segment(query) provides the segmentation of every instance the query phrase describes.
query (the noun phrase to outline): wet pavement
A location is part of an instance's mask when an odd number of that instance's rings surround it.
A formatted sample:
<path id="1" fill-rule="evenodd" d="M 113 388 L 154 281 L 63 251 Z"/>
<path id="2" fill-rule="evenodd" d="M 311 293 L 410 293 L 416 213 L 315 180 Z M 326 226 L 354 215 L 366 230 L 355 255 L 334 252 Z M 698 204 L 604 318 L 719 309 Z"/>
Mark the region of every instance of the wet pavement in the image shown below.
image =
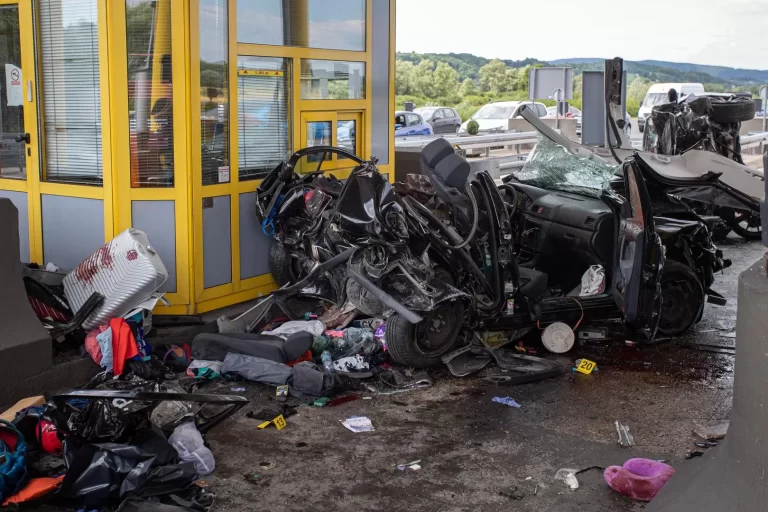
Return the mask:
<path id="1" fill-rule="evenodd" d="M 686 451 L 694 447 L 693 427 L 727 421 L 731 408 L 735 335 L 737 276 L 765 253 L 759 244 L 730 239 L 720 245 L 734 264 L 717 278 L 714 288 L 729 299 L 725 307 L 706 305 L 703 320 L 688 335 L 651 346 L 627 346 L 621 334 L 574 349 L 564 361 L 570 365 L 579 356 L 597 361 L 600 370 L 589 376 L 572 373 L 542 382 L 518 386 L 494 386 L 479 378 L 456 379 L 443 372 L 433 374 L 436 383 L 432 388 L 348 403 L 332 408 L 300 407 L 284 429 L 257 430 L 258 421 L 245 417 L 244 412 L 264 406 L 274 391 L 258 385 L 247 385 L 255 404 L 209 433 L 208 439 L 216 457 L 217 471 L 204 480 L 218 496 L 216 509 L 288 511 L 313 510 L 383 510 L 458 511 L 482 510 L 635 511 L 644 507 L 612 492 L 603 481 L 601 468 L 638 456 L 668 460 L 675 468 L 685 464 Z M 376 432 L 351 433 L 340 422 L 354 414 L 371 418 Z M 574 492 L 553 478 L 559 468 L 587 469 L 577 477 L 581 486 Z M 637 446 L 620 448 L 615 424 L 617 420 L 629 426 Z M 492 402 L 493 396 L 511 396 L 522 406 L 518 409 Z M 421 469 L 400 471 L 394 466 L 420 459 Z M 245 480 L 245 475 L 258 474 L 254 483 Z M 517 487 L 519 500 L 507 497 Z M 617 324 L 606 324 L 608 329 L 619 332 Z M 271 463 L 272 469 L 262 469 L 262 463 Z M 726 353 L 696 350 L 701 347 Z"/>

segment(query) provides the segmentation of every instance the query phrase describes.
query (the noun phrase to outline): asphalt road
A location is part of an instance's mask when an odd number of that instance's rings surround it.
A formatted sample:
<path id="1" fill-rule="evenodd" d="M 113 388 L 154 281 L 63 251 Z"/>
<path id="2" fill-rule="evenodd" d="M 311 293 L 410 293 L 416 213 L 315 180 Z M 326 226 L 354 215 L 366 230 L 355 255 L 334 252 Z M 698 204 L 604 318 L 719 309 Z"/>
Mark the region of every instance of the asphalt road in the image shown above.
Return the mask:
<path id="1" fill-rule="evenodd" d="M 601 469 L 590 469 L 578 476 L 580 488 L 573 492 L 553 477 L 559 468 L 584 469 L 622 463 L 631 456 L 669 460 L 674 467 L 684 466 L 686 450 L 693 447 L 692 429 L 698 424 L 714 424 L 729 418 L 732 396 L 734 356 L 688 349 L 682 345 L 690 342 L 733 347 L 738 274 L 763 255 L 764 247 L 732 238 L 721 246 L 734 265 L 720 274 L 714 287 L 729 299 L 727 307 L 706 306 L 704 318 L 689 335 L 653 346 L 628 347 L 616 324 L 607 326 L 617 331 L 610 340 L 576 348 L 562 360 L 566 365 L 583 355 L 598 362 L 599 372 L 586 376 L 572 373 L 540 383 L 512 387 L 494 386 L 479 378 L 457 379 L 441 371 L 433 374 L 436 383 L 432 388 L 389 396 L 378 396 L 324 409 L 301 406 L 282 431 L 256 429 L 257 421 L 245 417 L 244 412 L 265 406 L 275 390 L 250 384 L 247 393 L 255 403 L 207 436 L 216 459 L 216 473 L 204 479 L 218 496 L 216 509 L 285 511 L 318 510 L 361 511 L 375 510 L 472 511 L 518 510 L 525 511 L 639 511 L 644 507 L 617 494 L 604 483 Z M 353 415 L 369 416 L 377 431 L 368 433 L 351 433 L 339 422 Z M 614 422 L 618 420 L 630 426 L 636 442 L 635 448 L 619 448 Z M 493 396 L 511 396 L 522 406 L 518 409 L 491 402 Z M 398 471 L 394 465 L 421 459 L 419 471 Z M 499 494 L 516 488 L 524 495 L 519 502 Z M 247 483 L 243 475 L 257 472 L 260 484 Z M 261 462 L 272 463 L 274 469 L 260 469 Z"/>

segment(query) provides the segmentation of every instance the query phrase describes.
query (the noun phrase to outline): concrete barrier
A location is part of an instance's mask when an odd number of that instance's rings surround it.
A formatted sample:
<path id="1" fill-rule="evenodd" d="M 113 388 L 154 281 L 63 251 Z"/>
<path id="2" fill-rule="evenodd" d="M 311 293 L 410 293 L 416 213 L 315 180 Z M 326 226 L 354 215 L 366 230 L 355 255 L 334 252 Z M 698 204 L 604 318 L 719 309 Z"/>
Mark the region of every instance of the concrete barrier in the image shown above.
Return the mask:
<path id="1" fill-rule="evenodd" d="M 0 246 L 0 403 L 5 402 L 7 390 L 13 387 L 14 383 L 48 370 L 52 365 L 52 341 L 30 306 L 22 279 L 21 264 L 19 257 L 18 211 L 9 199 L 0 198 Z"/>
<path id="2" fill-rule="evenodd" d="M 576 134 L 577 120 L 572 118 L 559 120 L 559 127 L 561 134 L 570 140 L 576 142 L 580 140 Z M 534 132 L 537 130 L 527 121 L 524 118 L 521 117 L 508 120 L 508 130 L 519 132 Z M 554 129 L 556 126 L 556 119 L 542 119 L 543 122 Z M 533 145 L 528 146 L 521 146 L 521 149 L 529 148 Z"/>
<path id="3" fill-rule="evenodd" d="M 740 275 L 739 280 L 734 396 L 729 428 L 725 440 L 709 451 L 700 459 L 684 463 L 647 508 L 646 512 L 757 512 L 768 511 L 768 479 L 766 475 L 768 468 L 768 278 L 766 274 L 766 261 L 762 259 Z"/>

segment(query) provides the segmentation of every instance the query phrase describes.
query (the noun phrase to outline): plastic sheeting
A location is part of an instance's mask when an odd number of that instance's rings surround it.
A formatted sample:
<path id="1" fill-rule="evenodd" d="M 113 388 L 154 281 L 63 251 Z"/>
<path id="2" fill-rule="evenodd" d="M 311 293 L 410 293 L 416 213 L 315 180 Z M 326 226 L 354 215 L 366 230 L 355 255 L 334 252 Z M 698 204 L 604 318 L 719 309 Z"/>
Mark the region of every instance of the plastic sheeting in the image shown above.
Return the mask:
<path id="1" fill-rule="evenodd" d="M 108 501 L 115 502 L 129 496 L 147 497 L 164 495 L 183 490 L 190 486 L 198 477 L 194 464 L 185 462 L 179 463 L 177 452 L 161 434 L 149 429 L 137 429 L 129 444 L 108 443 L 79 445 L 67 440 L 64 445 L 64 455 L 67 471 L 61 487 L 55 495 L 59 498 L 73 500 L 87 509 L 102 508 Z"/>
<path id="2" fill-rule="evenodd" d="M 522 169 L 514 175 L 521 183 L 550 190 L 556 190 L 599 198 L 603 190 L 610 189 L 610 181 L 619 170 L 619 166 L 607 164 L 597 161 L 585 159 L 572 154 L 566 148 L 539 134 L 537 138 L 537 145 Z"/>

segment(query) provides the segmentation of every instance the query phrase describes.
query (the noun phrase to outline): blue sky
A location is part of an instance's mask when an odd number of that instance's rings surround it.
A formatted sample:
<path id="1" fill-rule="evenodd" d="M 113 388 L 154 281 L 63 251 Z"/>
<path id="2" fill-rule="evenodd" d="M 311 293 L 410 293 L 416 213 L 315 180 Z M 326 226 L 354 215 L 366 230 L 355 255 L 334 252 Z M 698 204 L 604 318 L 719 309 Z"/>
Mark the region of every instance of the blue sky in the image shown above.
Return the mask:
<path id="1" fill-rule="evenodd" d="M 677 2 L 666 0 L 647 0 L 628 2 L 609 0 L 541 0 L 534 2 L 509 0 L 397 0 L 397 51 L 469 53 L 490 58 L 520 59 L 532 57 L 544 60 L 573 57 L 622 57 L 628 60 L 650 59 L 768 70 L 768 39 L 764 33 L 768 24 L 768 0 L 699 0 L 695 2 Z"/>

